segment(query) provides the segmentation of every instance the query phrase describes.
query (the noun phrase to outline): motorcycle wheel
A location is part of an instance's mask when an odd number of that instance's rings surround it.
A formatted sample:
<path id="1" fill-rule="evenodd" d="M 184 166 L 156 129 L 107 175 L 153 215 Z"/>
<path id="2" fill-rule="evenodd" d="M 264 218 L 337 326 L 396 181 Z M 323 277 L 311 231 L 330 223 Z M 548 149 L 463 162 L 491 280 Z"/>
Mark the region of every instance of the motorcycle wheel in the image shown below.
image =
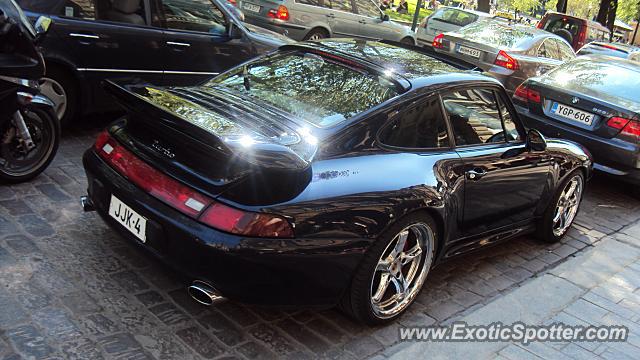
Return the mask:
<path id="1" fill-rule="evenodd" d="M 24 182 L 32 179 L 46 169 L 53 159 L 58 149 L 60 134 L 60 123 L 51 110 L 33 106 L 28 106 L 24 109 L 20 110 L 36 147 L 26 152 L 19 140 L 18 132 L 11 119 L 6 119 L 0 123 L 0 181 L 12 183 Z"/>

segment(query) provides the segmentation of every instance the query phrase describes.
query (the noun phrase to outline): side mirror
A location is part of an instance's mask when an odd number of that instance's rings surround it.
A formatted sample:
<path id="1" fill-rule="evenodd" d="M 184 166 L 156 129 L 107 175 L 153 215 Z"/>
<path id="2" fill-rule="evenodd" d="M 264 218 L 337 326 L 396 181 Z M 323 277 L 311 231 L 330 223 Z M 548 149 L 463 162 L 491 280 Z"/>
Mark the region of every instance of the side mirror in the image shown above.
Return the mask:
<path id="1" fill-rule="evenodd" d="M 382 13 L 381 19 L 384 23 L 384 21 L 389 21 L 390 19 L 388 14 L 384 13 L 383 15 Z"/>
<path id="2" fill-rule="evenodd" d="M 547 146 L 547 142 L 545 138 L 538 130 L 534 129 L 530 129 L 527 134 L 526 144 L 527 148 L 531 151 L 542 151 L 546 150 Z"/>
<path id="3" fill-rule="evenodd" d="M 230 25 L 229 33 L 229 37 L 232 39 L 241 39 L 243 36 L 243 32 L 240 28 L 239 26 L 232 22 Z"/>
<path id="4" fill-rule="evenodd" d="M 42 16 L 40 16 L 37 20 L 35 24 L 36 35 L 40 36 L 46 34 L 49 29 L 52 22 L 52 19 L 48 17 Z"/>

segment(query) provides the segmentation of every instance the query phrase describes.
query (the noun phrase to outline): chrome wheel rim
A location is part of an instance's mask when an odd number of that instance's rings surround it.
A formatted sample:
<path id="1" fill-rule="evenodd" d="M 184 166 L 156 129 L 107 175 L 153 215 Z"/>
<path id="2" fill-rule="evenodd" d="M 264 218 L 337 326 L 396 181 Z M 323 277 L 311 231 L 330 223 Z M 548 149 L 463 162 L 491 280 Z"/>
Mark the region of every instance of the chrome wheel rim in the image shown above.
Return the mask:
<path id="1" fill-rule="evenodd" d="M 309 38 L 309 40 L 319 40 L 324 38 L 324 36 L 320 33 L 316 33 L 312 34 Z"/>
<path id="2" fill-rule="evenodd" d="M 52 101 L 54 105 L 54 109 L 58 119 L 62 119 L 66 111 L 67 105 L 67 96 L 66 92 L 60 83 L 52 79 L 44 77 L 40 81 L 40 92 L 45 96 Z"/>
<path id="3" fill-rule="evenodd" d="M 575 175 L 565 186 L 558 200 L 555 210 L 553 220 L 553 234 L 558 237 L 564 234 L 571 225 L 577 214 L 583 190 L 583 180 L 581 176 Z"/>
<path id="4" fill-rule="evenodd" d="M 425 223 L 415 223 L 400 231 L 386 247 L 377 263 L 371 283 L 370 294 L 370 301 L 374 314 L 379 318 L 383 319 L 392 317 L 400 313 L 410 305 L 421 289 L 432 263 L 435 239 L 432 229 Z"/>

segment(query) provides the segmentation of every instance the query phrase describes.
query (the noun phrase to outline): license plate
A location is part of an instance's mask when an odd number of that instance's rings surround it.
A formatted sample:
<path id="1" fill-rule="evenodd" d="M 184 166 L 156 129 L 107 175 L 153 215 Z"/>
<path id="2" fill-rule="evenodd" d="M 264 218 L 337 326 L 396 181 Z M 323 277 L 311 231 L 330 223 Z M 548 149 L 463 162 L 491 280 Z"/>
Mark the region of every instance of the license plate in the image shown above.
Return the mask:
<path id="1" fill-rule="evenodd" d="M 594 118 L 594 114 L 583 111 L 560 103 L 554 102 L 551 109 L 551 112 L 559 116 L 573 121 L 581 124 L 591 126 Z"/>
<path id="2" fill-rule="evenodd" d="M 480 58 L 481 52 L 480 50 L 475 49 L 463 46 L 459 46 L 457 50 L 458 52 L 459 53 L 476 58 Z"/>
<path id="3" fill-rule="evenodd" d="M 116 220 L 139 239 L 144 243 L 146 240 L 146 219 L 140 215 L 112 194 L 109 209 L 109 215 Z"/>
<path id="4" fill-rule="evenodd" d="M 249 3 L 245 3 L 244 5 L 243 3 L 243 9 L 246 10 L 253 12 L 260 12 L 261 7 L 257 5 Z"/>

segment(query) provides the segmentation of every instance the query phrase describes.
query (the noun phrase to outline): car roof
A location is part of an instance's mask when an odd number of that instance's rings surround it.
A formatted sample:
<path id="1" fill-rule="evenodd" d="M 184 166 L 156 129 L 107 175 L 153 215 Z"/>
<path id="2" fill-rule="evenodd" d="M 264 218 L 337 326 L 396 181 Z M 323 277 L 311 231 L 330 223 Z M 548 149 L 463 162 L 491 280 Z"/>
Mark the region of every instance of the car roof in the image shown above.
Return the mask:
<path id="1" fill-rule="evenodd" d="M 485 76 L 478 72 L 459 68 L 435 54 L 430 54 L 420 48 L 396 43 L 384 42 L 344 38 L 331 38 L 313 42 L 307 42 L 303 44 L 338 55 L 345 55 L 369 63 L 373 63 L 391 73 L 400 75 L 415 87 L 419 87 L 447 82 L 446 75 L 452 75 L 459 81 L 485 81 L 491 83 L 497 82 L 492 78 Z"/>

